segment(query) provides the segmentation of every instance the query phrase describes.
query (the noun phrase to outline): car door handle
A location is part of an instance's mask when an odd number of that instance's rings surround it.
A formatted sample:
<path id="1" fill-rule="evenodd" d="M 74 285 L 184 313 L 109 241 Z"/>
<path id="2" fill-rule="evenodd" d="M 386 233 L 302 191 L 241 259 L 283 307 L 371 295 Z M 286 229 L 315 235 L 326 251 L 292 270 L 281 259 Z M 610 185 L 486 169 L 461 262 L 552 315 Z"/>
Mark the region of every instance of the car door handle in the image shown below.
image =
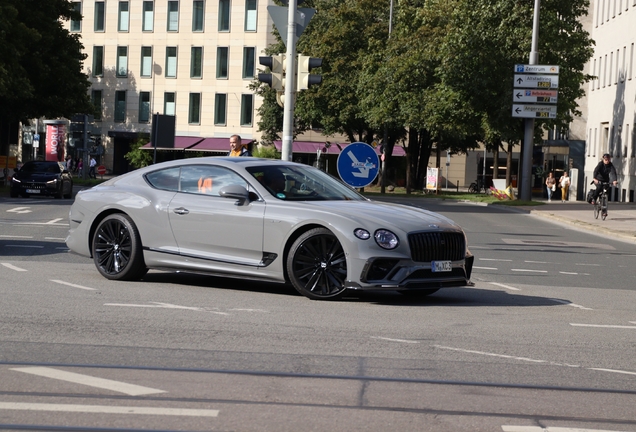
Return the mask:
<path id="1" fill-rule="evenodd" d="M 189 214 L 189 210 L 185 209 L 187 208 L 180 207 L 175 209 L 174 208 L 174 213 L 181 215 Z"/>

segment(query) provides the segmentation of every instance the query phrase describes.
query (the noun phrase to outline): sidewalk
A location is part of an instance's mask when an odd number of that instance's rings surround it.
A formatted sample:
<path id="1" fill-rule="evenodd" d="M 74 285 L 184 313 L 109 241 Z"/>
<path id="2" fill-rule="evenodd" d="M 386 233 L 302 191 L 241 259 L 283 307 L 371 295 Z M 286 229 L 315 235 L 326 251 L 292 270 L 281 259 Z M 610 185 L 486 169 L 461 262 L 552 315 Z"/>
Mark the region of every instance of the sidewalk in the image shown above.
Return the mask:
<path id="1" fill-rule="evenodd" d="M 572 225 L 587 231 L 592 231 L 608 235 L 619 238 L 636 242 L 636 203 L 632 203 L 612 202 L 608 203 L 608 215 L 605 221 L 602 220 L 600 214 L 598 219 L 594 218 L 592 205 L 586 202 L 576 201 L 565 202 L 557 201 L 552 201 L 542 206 L 532 207 L 514 207 L 521 211 L 526 212 L 538 217 L 546 218 Z"/>

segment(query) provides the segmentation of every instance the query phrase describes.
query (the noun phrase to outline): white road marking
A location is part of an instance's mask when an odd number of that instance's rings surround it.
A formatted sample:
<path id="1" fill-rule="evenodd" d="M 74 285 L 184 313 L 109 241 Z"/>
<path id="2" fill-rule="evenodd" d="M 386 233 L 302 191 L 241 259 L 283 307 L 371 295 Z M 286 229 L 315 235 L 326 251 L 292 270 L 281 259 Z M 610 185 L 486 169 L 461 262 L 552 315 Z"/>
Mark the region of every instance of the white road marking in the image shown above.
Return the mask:
<path id="1" fill-rule="evenodd" d="M 42 248 L 45 246 L 37 245 L 14 245 L 8 244 L 4 246 L 6 247 L 25 248 Z"/>
<path id="2" fill-rule="evenodd" d="M 468 353 L 476 354 L 494 357 L 523 361 L 535 363 L 549 364 L 550 365 L 571 367 L 578 368 L 581 366 L 577 365 L 573 365 L 554 362 L 549 361 L 545 360 L 534 359 L 523 357 L 513 356 L 501 354 L 485 352 L 473 350 L 469 350 L 451 347 L 436 345 L 432 346 L 436 348 Z"/>
<path id="3" fill-rule="evenodd" d="M 50 280 L 53 282 L 64 285 L 68 286 L 85 290 L 98 290 L 96 289 L 87 287 L 79 285 L 74 284 L 67 282 L 59 280 Z"/>
<path id="4" fill-rule="evenodd" d="M 187 310 L 200 311 L 207 312 L 220 315 L 231 315 L 227 313 L 211 310 L 205 308 L 197 307 L 193 307 L 183 306 L 165 303 L 155 302 L 151 302 L 152 304 L 129 304 L 109 303 L 103 304 L 106 306 L 132 307 L 147 308 L 157 308 L 176 309 Z"/>
<path id="5" fill-rule="evenodd" d="M 79 374 L 55 369 L 46 367 L 27 367 L 25 368 L 12 368 L 11 370 L 59 380 L 97 388 L 105 389 L 134 396 L 162 393 L 166 393 L 165 391 L 112 380 L 94 377 L 87 375 Z"/>
<path id="6" fill-rule="evenodd" d="M 523 262 L 528 263 L 532 263 L 543 264 L 547 264 L 547 262 L 537 261 L 533 261 L 527 260 Z"/>
<path id="7" fill-rule="evenodd" d="M 590 324 L 586 324 L 570 323 L 571 326 L 584 327 L 606 328 L 627 329 L 636 329 L 636 326 L 631 326 L 611 325 L 604 325 Z"/>
<path id="8" fill-rule="evenodd" d="M 39 411 L 58 412 L 92 413 L 113 414 L 129 414 L 146 415 L 169 416 L 206 417 L 217 417 L 220 410 L 190 409 L 168 408 L 134 407 L 130 406 L 112 406 L 90 405 L 57 404 L 35 403 L 20 403 L 0 402 L 0 409 L 7 410 Z"/>
<path id="9" fill-rule="evenodd" d="M 10 269 L 21 272 L 22 271 L 28 271 L 25 269 L 23 269 L 8 263 L 0 263 L 4 266 Z"/>
<path id="10" fill-rule="evenodd" d="M 490 284 L 502 287 L 503 288 L 504 288 L 515 291 L 520 291 L 520 289 L 506 285 L 500 283 L 490 282 Z"/>
<path id="11" fill-rule="evenodd" d="M 61 220 L 65 219 L 63 218 L 57 218 L 55 219 L 54 219 L 43 224 L 49 225 L 54 224 L 55 224 Z"/>
<path id="12" fill-rule="evenodd" d="M 483 267 L 473 266 L 473 269 L 490 270 L 497 270 L 497 268 L 487 267 Z"/>
<path id="13" fill-rule="evenodd" d="M 239 308 L 238 308 L 233 308 L 228 310 L 233 311 L 239 311 L 252 312 L 256 312 L 269 313 L 269 311 L 260 309 Z"/>
<path id="14" fill-rule="evenodd" d="M 584 310 L 594 310 L 590 308 L 589 308 L 563 300 L 560 299 L 550 298 L 550 300 L 573 307 L 578 308 Z"/>
<path id="15" fill-rule="evenodd" d="M 600 368 L 587 368 L 591 370 L 603 371 L 608 372 L 625 374 L 632 375 L 636 375 L 636 372 L 627 371 L 619 370 L 608 369 Z"/>
<path id="16" fill-rule="evenodd" d="M 28 209 L 31 207 L 18 207 L 11 209 L 7 210 L 7 212 L 11 212 L 20 214 L 24 213 L 28 213 L 32 211 Z"/>
<path id="17" fill-rule="evenodd" d="M 502 430 L 505 432 L 619 432 L 617 431 L 604 430 L 592 429 L 573 428 L 561 427 L 552 427 L 530 426 L 503 425 L 502 425 Z"/>
<path id="18" fill-rule="evenodd" d="M 577 263 L 574 265 L 587 266 L 600 266 L 600 264 L 592 263 Z"/>
<path id="19" fill-rule="evenodd" d="M 372 339 L 377 339 L 389 341 L 394 342 L 409 343 L 414 344 L 418 344 L 421 342 L 417 341 L 400 339 L 389 338 L 383 337 L 371 336 Z"/>
<path id="20" fill-rule="evenodd" d="M 508 262 L 512 262 L 512 260 L 503 259 L 491 258 L 479 258 L 480 261 L 497 261 Z"/>
<path id="21" fill-rule="evenodd" d="M 1 238 L 16 238 L 31 239 L 34 237 L 32 236 L 28 236 L 10 235 L 0 235 Z"/>
<path id="22" fill-rule="evenodd" d="M 560 274 L 569 275 L 577 275 L 580 273 L 572 272 L 567 272 L 559 271 Z"/>
<path id="23" fill-rule="evenodd" d="M 545 270 L 540 270 L 522 269 L 511 269 L 511 271 L 520 272 L 526 272 L 543 273 L 547 273 L 547 271 Z"/>

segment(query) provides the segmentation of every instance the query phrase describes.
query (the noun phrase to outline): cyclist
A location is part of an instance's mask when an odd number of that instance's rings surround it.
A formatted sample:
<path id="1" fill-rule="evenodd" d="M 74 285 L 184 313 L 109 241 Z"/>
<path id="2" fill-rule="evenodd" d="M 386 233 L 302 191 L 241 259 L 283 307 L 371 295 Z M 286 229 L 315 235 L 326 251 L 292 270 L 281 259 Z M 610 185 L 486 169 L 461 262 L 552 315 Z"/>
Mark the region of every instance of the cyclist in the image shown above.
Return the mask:
<path id="1" fill-rule="evenodd" d="M 591 204 L 594 204 L 598 198 L 602 187 L 608 187 L 599 185 L 599 182 L 609 183 L 611 182 L 615 187 L 617 184 L 617 175 L 615 167 L 612 163 L 610 154 L 605 153 L 602 158 L 602 159 L 595 168 L 593 174 L 593 181 L 596 187 L 592 195 L 592 199 Z"/>

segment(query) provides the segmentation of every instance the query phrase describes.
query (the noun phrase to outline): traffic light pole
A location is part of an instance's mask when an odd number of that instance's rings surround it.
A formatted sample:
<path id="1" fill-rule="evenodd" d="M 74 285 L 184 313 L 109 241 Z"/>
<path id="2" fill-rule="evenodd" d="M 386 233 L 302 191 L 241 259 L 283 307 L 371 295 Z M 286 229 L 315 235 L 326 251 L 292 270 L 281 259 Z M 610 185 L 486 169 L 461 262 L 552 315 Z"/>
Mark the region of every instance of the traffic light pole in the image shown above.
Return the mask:
<path id="1" fill-rule="evenodd" d="M 522 159 L 522 169 L 520 199 L 526 201 L 531 201 L 532 183 L 532 166 L 534 139 L 534 132 L 535 120 L 531 118 L 525 120 L 525 125 L 523 146 Z M 535 0 L 534 10 L 533 27 L 531 51 L 529 57 L 529 64 L 534 65 L 538 64 L 538 46 L 539 24 L 540 0 Z"/>
<path id="2" fill-rule="evenodd" d="M 297 0 L 289 0 L 288 9 L 288 27 L 286 49 L 287 47 L 286 58 L 287 63 L 286 66 L 285 91 L 283 121 L 283 128 L 281 160 L 292 160 L 293 143 L 294 107 L 296 88 L 296 77 L 294 72 L 296 68 L 296 24 Z"/>

